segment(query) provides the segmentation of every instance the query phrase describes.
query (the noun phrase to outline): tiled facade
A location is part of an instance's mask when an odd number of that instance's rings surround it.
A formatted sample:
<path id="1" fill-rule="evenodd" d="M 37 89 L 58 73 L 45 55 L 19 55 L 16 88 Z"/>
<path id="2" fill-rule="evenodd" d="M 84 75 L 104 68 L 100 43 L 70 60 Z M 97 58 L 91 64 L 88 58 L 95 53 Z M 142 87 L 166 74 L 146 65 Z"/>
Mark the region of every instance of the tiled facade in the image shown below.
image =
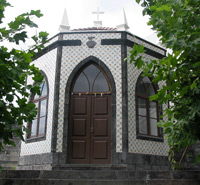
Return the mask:
<path id="1" fill-rule="evenodd" d="M 129 150 L 127 150 L 131 153 L 146 154 L 156 155 L 167 156 L 168 154 L 168 146 L 166 142 L 166 140 L 163 142 L 150 141 L 146 140 L 137 139 L 136 136 L 136 112 L 135 107 L 136 109 L 135 100 L 135 92 L 137 80 L 142 71 L 143 70 L 139 70 L 134 66 L 133 62 L 131 65 L 128 61 L 128 128 L 129 126 L 128 133 L 128 143 Z M 157 59 L 153 57 L 145 54 L 142 54 L 142 56 L 145 61 L 155 59 Z M 130 53 L 129 53 L 132 48 L 128 47 L 127 50 L 128 57 Z M 159 87 L 163 85 L 158 83 Z M 161 107 L 164 108 L 166 107 Z"/>
<path id="2" fill-rule="evenodd" d="M 63 47 L 62 52 L 61 70 L 60 81 L 59 112 L 58 117 L 58 124 L 57 141 L 56 152 L 62 152 L 63 136 L 64 114 L 65 89 L 66 87 L 67 81 L 71 73 L 76 66 L 83 60 L 90 56 L 93 56 L 99 59 L 105 63 L 111 72 L 114 78 L 116 87 L 116 106 L 117 111 L 116 122 L 116 151 L 121 153 L 122 149 L 122 97 L 121 78 L 122 80 L 121 73 L 121 46 L 112 45 L 106 46 L 101 45 L 101 39 L 117 39 L 121 38 L 121 33 L 77 33 L 73 34 L 65 34 L 63 37 L 64 40 L 81 40 L 82 44 L 81 46 L 75 46 Z M 94 37 L 93 40 L 97 43 L 94 48 L 89 48 L 85 43 L 89 41 L 87 37 Z"/>
<path id="3" fill-rule="evenodd" d="M 123 72 L 122 65 L 122 45 L 102 45 L 101 43 L 102 39 L 121 39 L 123 33 L 119 32 L 110 32 L 112 33 L 104 32 L 73 32 L 69 33 L 63 34 L 63 40 L 73 41 L 74 40 L 80 40 L 82 45 L 74 46 L 62 46 L 62 50 L 60 74 L 59 91 L 58 123 L 57 128 L 56 151 L 58 153 L 63 152 L 63 138 L 65 100 L 66 86 L 70 75 L 77 65 L 90 56 L 97 58 L 105 64 L 111 72 L 115 82 L 116 90 L 116 152 L 122 153 L 123 144 L 122 131 L 122 114 L 123 116 L 122 107 L 122 70 Z M 135 99 L 135 86 L 139 75 L 142 71 L 135 68 L 133 64 L 127 63 L 127 70 L 128 92 L 128 153 L 147 154 L 167 156 L 168 148 L 166 142 L 159 142 L 136 139 L 136 122 Z M 53 49 L 34 61 L 34 64 L 42 70 L 46 74 L 49 85 L 49 94 L 47 126 L 46 139 L 41 141 L 28 143 L 22 143 L 21 148 L 21 156 L 38 154 L 51 153 L 52 131 L 55 125 L 53 126 L 54 89 L 57 52 L 57 49 Z M 165 55 L 165 50 L 142 40 L 131 35 L 127 34 L 127 39 L 138 44 L 142 44 L 146 47 L 162 55 Z M 89 41 L 89 37 L 94 37 L 91 39 L 97 43 L 93 48 L 89 48 L 86 43 Z M 157 59 L 149 55 L 145 54 L 142 55 L 145 60 Z M 47 43 L 48 46 L 58 40 L 58 35 Z M 130 47 L 127 47 L 127 56 L 129 55 Z"/>
<path id="4" fill-rule="evenodd" d="M 143 45 L 143 46 L 152 50 L 163 55 L 165 55 L 165 50 L 159 47 L 155 46 L 155 45 L 143 40 L 138 38 L 139 37 L 133 36 L 128 34 L 127 37 L 127 39 L 133 42 L 138 44 L 139 45 Z"/>
<path id="5" fill-rule="evenodd" d="M 47 78 L 49 87 L 48 109 L 47 122 L 46 139 L 41 141 L 35 142 L 26 143 L 22 142 L 20 156 L 32 155 L 36 154 L 49 153 L 51 152 L 51 148 L 52 128 L 53 108 L 54 95 L 54 91 L 55 73 L 56 63 L 57 49 L 55 49 L 47 53 L 41 57 L 34 61 L 34 65 L 44 72 Z M 31 83 L 31 79 L 29 78 L 27 82 L 28 84 Z"/>

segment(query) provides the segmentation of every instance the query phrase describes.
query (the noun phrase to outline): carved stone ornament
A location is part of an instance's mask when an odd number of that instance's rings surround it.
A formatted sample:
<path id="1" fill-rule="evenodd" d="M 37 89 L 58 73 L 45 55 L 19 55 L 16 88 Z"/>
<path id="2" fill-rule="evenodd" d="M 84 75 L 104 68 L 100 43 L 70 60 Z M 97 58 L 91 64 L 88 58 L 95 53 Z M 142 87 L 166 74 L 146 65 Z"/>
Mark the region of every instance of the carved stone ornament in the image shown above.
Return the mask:
<path id="1" fill-rule="evenodd" d="M 94 39 L 96 37 L 88 37 L 89 41 L 86 43 L 89 48 L 94 48 L 97 43 L 91 39 Z"/>

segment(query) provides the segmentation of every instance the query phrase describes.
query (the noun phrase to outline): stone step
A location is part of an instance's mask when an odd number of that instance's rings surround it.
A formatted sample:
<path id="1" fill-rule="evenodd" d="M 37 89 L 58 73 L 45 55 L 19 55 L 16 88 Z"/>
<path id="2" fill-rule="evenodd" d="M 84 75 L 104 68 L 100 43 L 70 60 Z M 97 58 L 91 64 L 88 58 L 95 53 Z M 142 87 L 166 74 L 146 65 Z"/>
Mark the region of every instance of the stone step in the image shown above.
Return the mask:
<path id="1" fill-rule="evenodd" d="M 13 162 L 7 161 L 0 163 L 0 166 L 5 167 L 3 166 L 12 167 L 14 164 L 16 166 L 18 162 L 16 161 L 11 161 Z"/>
<path id="2" fill-rule="evenodd" d="M 21 145 L 21 141 L 20 138 L 16 137 L 13 139 L 13 140 L 15 144 L 15 146 L 11 145 L 4 145 L 4 148 L 20 147 L 19 146 Z"/>
<path id="3" fill-rule="evenodd" d="M 20 154 L 16 155 L 0 155 L 0 163 L 4 161 L 10 161 L 10 162 L 14 161 L 18 161 L 19 155 Z"/>
<path id="4" fill-rule="evenodd" d="M 19 151 L 21 142 L 19 138 L 15 137 L 14 136 L 14 141 L 16 145 L 16 146 L 9 145 L 5 145 L 3 150 L 0 154 L 0 166 L 5 170 L 11 170 L 16 169 L 17 164 L 19 159 Z"/>
<path id="5" fill-rule="evenodd" d="M 173 180 L 177 179 L 188 180 L 197 179 L 195 180 L 200 180 L 200 171 L 128 171 L 122 170 L 124 171 L 114 170 L 76 170 L 54 171 L 24 170 L 13 170 L 9 171 L 2 171 L 2 173 L 0 173 L 0 179 L 5 178 L 18 179 L 22 178 L 43 179 L 65 180 L 79 179 L 80 180 L 134 180 L 156 180 L 154 179 L 161 180 Z"/>
<path id="6" fill-rule="evenodd" d="M 10 165 L 15 164 L 16 166 L 17 162 L 18 161 L 0 161 L 0 166 L 4 166 L 2 165 L 7 166 L 9 166 L 9 164 L 12 164 Z"/>
<path id="7" fill-rule="evenodd" d="M 146 180 L 120 180 L 116 181 L 110 180 L 54 180 L 48 179 L 50 180 L 44 179 L 46 180 L 42 179 L 0 179 L 0 185 L 198 185 L 200 184 L 200 180 Z"/>
<path id="8" fill-rule="evenodd" d="M 23 170 L 12 170 L 8 171 L 4 170 L 0 173 L 0 185 L 61 185 L 200 185 L 200 171 L 139 171 L 114 170 L 110 169 L 111 170 L 77 170 L 73 169 L 73 170 L 58 171 L 54 170 L 55 171 Z"/>
<path id="9" fill-rule="evenodd" d="M 17 147 L 11 146 L 13 147 L 5 147 L 2 151 L 1 153 L 7 153 L 18 152 L 19 150 L 19 145 L 18 147 L 16 146 Z"/>
<path id="10" fill-rule="evenodd" d="M 14 163 L 12 163 L 10 162 L 6 164 L 0 164 L 0 166 L 1 166 L 3 170 L 16 170 L 17 166 L 17 163 L 12 162 Z"/>
<path id="11" fill-rule="evenodd" d="M 78 164 L 64 164 L 62 165 L 54 166 L 53 165 L 52 170 L 66 170 L 77 169 L 77 170 L 81 169 L 86 170 L 84 169 L 91 170 L 97 170 L 95 169 L 101 170 L 106 169 L 111 170 L 115 169 L 116 170 L 137 170 L 142 171 L 146 170 L 159 171 L 166 171 L 170 169 L 171 168 L 167 166 L 163 166 L 145 165 L 141 165 L 135 164 L 129 165 L 125 164 L 115 165 L 104 165 L 98 164 L 98 166 L 94 164 L 95 165 L 82 164 L 76 165 Z"/>
<path id="12" fill-rule="evenodd" d="M 109 170 L 127 170 L 127 165 L 109 165 L 99 164 L 98 166 L 94 164 L 95 165 L 91 164 L 90 165 L 86 164 L 63 164 L 65 165 L 54 166 L 53 165 L 52 170 L 62 171 L 63 170 L 106 170 L 104 169 Z"/>
<path id="13" fill-rule="evenodd" d="M 4 145 L 4 148 L 6 148 L 19 147 L 21 145 L 21 141 L 19 140 L 15 141 L 13 142 L 15 142 L 15 146 L 11 145 Z"/>

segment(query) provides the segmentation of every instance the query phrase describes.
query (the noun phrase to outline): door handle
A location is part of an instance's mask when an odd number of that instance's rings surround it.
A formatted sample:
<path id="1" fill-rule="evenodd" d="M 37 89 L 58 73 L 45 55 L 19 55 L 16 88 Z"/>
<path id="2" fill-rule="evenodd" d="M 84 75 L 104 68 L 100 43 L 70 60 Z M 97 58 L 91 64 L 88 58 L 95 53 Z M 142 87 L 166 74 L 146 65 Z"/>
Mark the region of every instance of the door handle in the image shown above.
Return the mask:
<path id="1" fill-rule="evenodd" d="M 91 134 L 92 133 L 94 132 L 94 128 L 92 127 L 90 130 Z"/>

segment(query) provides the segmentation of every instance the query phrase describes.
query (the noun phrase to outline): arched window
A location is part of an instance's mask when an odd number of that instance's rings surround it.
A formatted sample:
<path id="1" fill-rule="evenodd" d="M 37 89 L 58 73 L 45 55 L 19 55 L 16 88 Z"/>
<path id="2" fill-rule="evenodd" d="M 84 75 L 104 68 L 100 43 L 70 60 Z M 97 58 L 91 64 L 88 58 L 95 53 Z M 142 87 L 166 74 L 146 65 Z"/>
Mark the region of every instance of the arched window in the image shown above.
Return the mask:
<path id="1" fill-rule="evenodd" d="M 37 94 L 33 96 L 32 101 L 36 106 L 36 107 L 38 110 L 37 115 L 30 125 L 30 129 L 31 133 L 30 132 L 29 138 L 33 138 L 42 137 L 45 135 L 45 131 L 47 119 L 47 113 L 48 95 L 48 86 L 47 81 L 45 76 L 43 80 L 43 81 L 40 86 L 40 95 L 37 95 Z"/>
<path id="2" fill-rule="evenodd" d="M 74 93 L 107 93 L 111 92 L 111 89 L 105 74 L 104 73 L 99 67 L 93 64 L 90 64 L 80 72 L 76 79 L 72 89 L 73 94 Z"/>
<path id="3" fill-rule="evenodd" d="M 154 85 L 148 77 L 144 77 L 140 76 L 137 83 L 136 88 L 136 110 L 137 130 L 137 134 L 138 138 L 153 137 L 161 137 L 161 135 L 160 128 L 157 127 L 157 123 L 159 120 L 159 114 L 160 116 L 158 101 L 150 101 L 150 96 L 154 95 L 156 93 L 156 89 Z"/>

